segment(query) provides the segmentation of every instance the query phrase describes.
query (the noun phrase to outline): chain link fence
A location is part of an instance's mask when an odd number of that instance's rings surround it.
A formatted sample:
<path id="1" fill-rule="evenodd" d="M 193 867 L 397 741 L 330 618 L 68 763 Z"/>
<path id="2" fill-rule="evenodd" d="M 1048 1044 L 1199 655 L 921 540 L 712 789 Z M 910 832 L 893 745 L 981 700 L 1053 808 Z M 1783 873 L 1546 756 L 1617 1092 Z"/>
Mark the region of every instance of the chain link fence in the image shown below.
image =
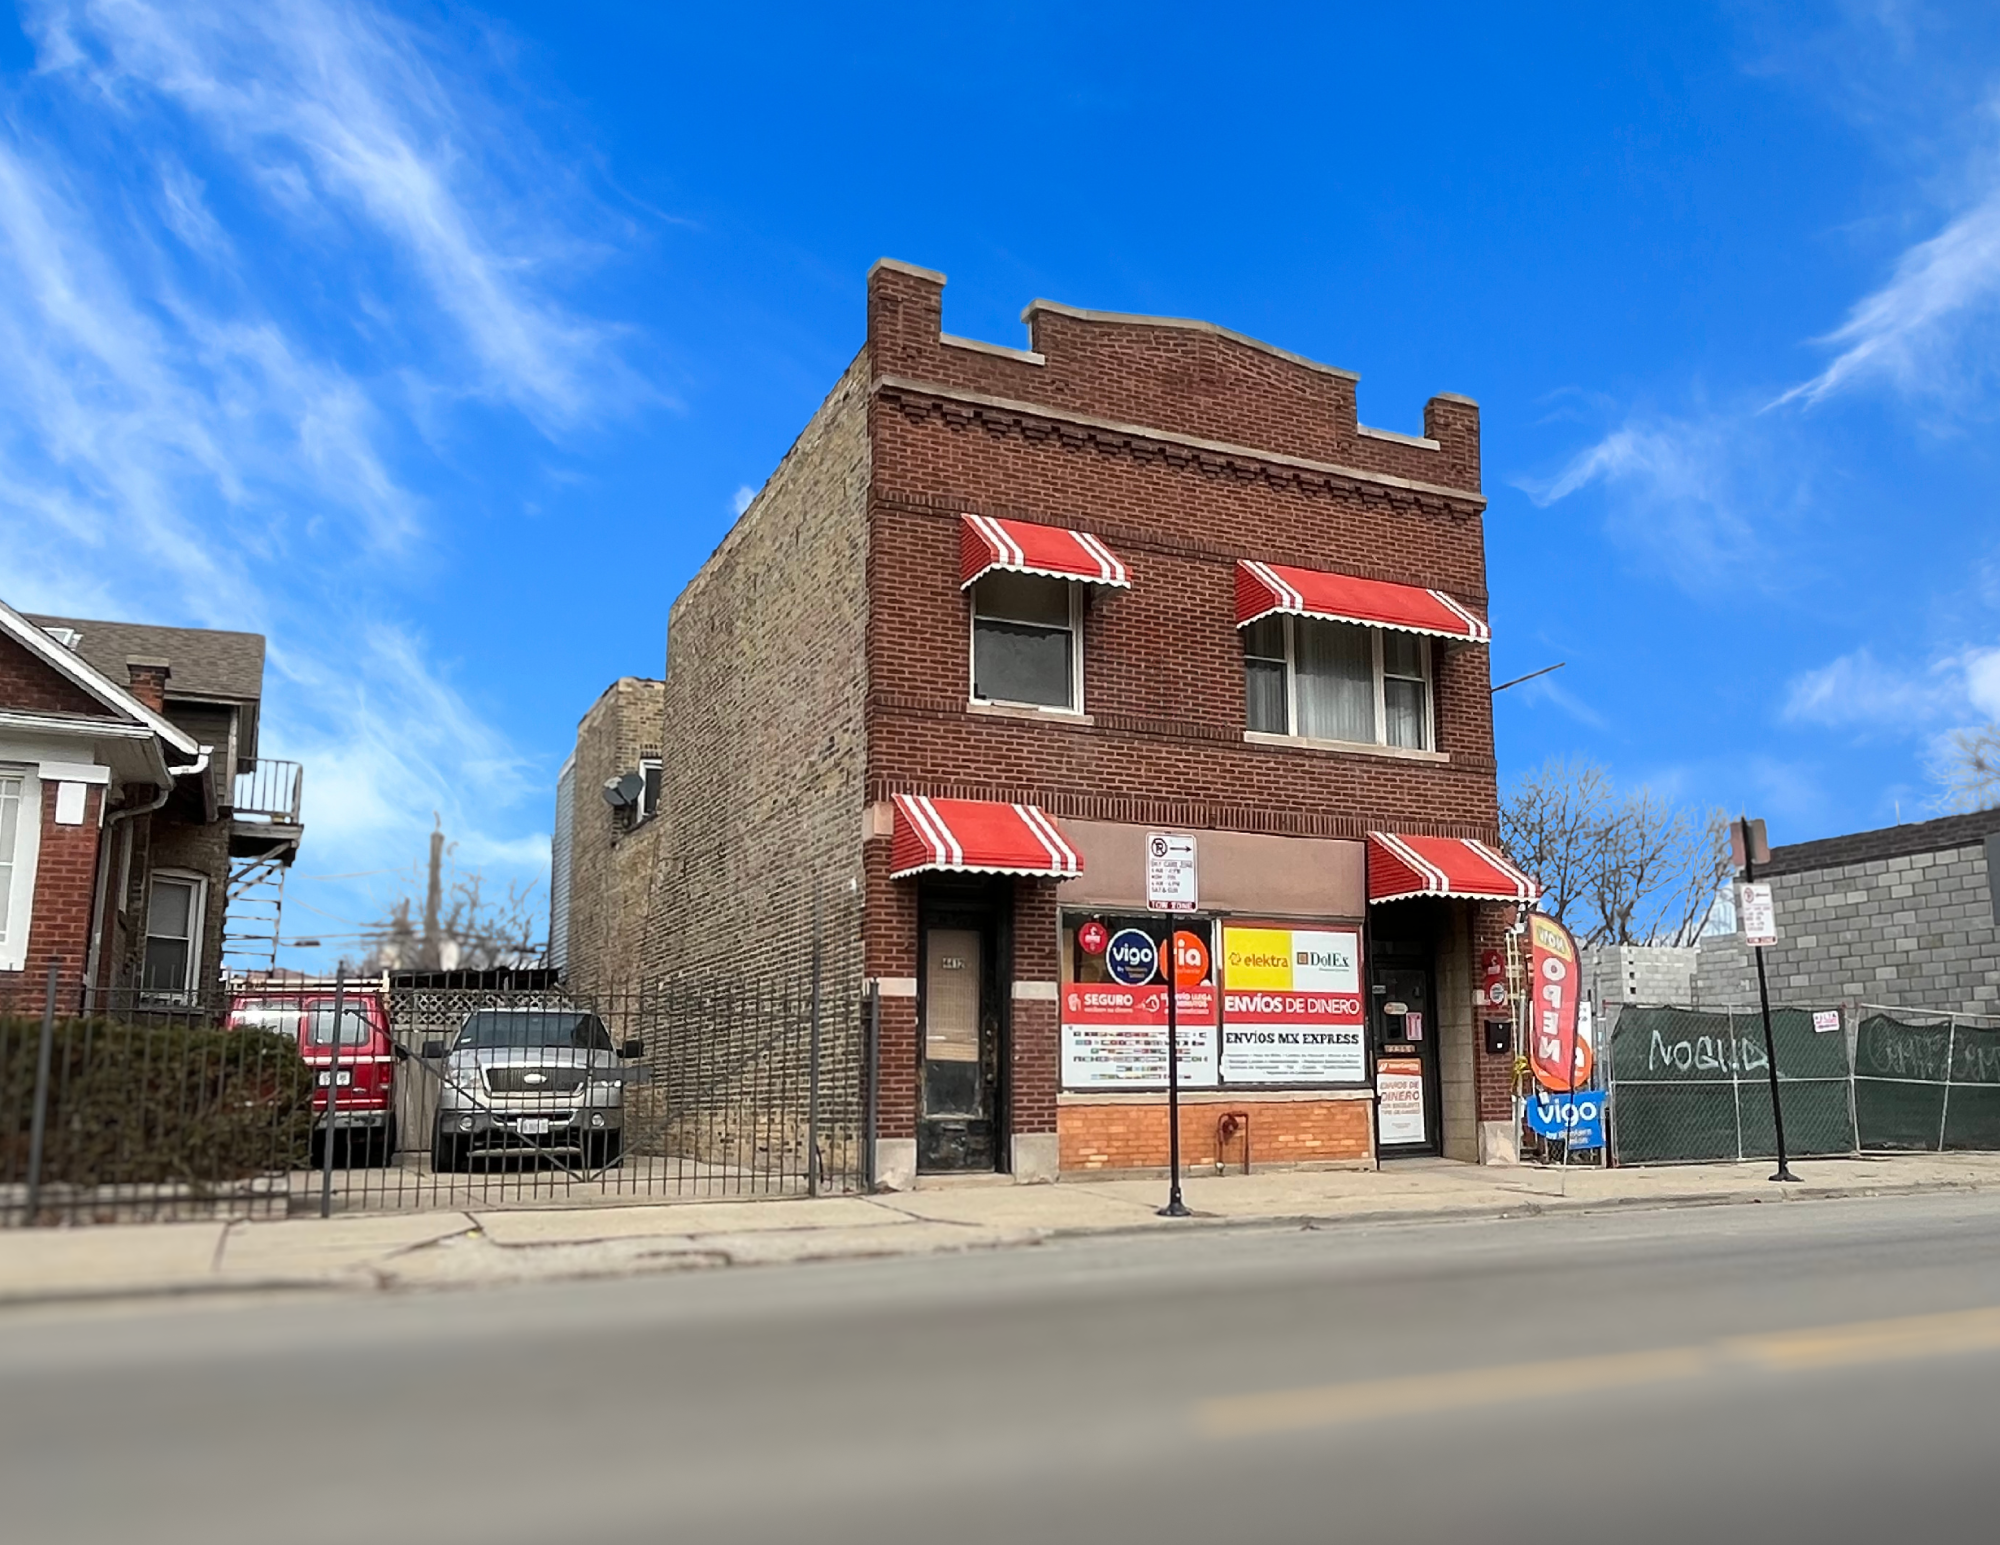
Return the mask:
<path id="1" fill-rule="evenodd" d="M 1870 1151 L 2000 1150 L 2000 1020 L 1960 1015 L 1928 1016 L 1905 1010 L 1863 1012 L 1856 1031 L 1854 1086 L 1860 1145 Z"/>
<path id="2" fill-rule="evenodd" d="M 1625 1006 L 1611 1031 L 1608 1079 L 1612 1161 L 1620 1165 L 1732 1161 L 1776 1155 L 1767 1055 L 1760 1012 Z M 1839 1029 L 1816 1029 L 1813 1009 L 1789 1007 L 1772 1010 L 1772 1034 L 1779 1070 L 1779 1091 L 1788 1151 L 1793 1157 L 1851 1155 L 1858 1152 L 1854 1082 L 1847 1036 Z"/>

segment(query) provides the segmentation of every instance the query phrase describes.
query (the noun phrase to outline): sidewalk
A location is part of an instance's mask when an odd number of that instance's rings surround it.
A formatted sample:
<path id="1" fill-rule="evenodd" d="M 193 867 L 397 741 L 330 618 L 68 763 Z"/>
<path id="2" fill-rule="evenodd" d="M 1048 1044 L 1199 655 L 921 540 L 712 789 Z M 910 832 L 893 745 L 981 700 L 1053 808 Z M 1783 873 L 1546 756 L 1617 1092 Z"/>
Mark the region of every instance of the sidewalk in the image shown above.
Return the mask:
<path id="1" fill-rule="evenodd" d="M 1158 1218 L 1166 1187 L 1163 1180 L 1076 1180 L 1041 1186 L 973 1185 L 869 1196 L 757 1201 L 695 1201 L 603 1208 L 398 1213 L 262 1222 L 206 1222 L 0 1231 L 0 1305 L 174 1293 L 287 1289 L 391 1290 L 998 1248 L 1068 1236 L 1231 1226 L 1487 1217 L 1608 1208 L 1797 1201 L 1826 1197 L 2000 1189 L 2000 1153 L 1798 1161 L 1802 1184 L 1782 1187 L 1769 1182 L 1770 1163 L 1616 1170 L 1473 1167 L 1437 1161 L 1400 1163 L 1378 1172 L 1335 1171 L 1190 1178 L 1183 1188 L 1194 1219 Z"/>

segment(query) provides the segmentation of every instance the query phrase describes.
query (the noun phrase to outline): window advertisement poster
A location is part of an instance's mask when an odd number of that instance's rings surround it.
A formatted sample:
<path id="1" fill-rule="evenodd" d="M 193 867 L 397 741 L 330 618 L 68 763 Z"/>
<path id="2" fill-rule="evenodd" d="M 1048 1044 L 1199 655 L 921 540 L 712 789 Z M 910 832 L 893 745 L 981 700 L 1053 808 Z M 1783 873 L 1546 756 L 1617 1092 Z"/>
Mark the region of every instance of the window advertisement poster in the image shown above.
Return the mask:
<path id="1" fill-rule="evenodd" d="M 1418 1058 L 1389 1057 L 1378 1060 L 1376 1071 L 1378 1114 L 1378 1141 L 1384 1145 L 1423 1144 L 1426 1140 L 1422 1061 Z"/>
<path id="2" fill-rule="evenodd" d="M 1060 1025 L 1062 1086 L 1068 1089 L 1164 1089 L 1169 1078 L 1166 1062 L 1166 987 L 1160 982 L 1138 988 L 1115 983 L 1070 982 L 1062 987 Z M 1180 989 L 1176 1003 L 1179 1083 L 1186 1088 L 1214 1087 L 1218 1081 L 1216 1041 L 1216 988 L 1207 984 Z"/>
<path id="3" fill-rule="evenodd" d="M 1360 932 L 1355 928 L 1229 924 L 1222 929 L 1224 994 L 1220 1074 L 1227 1083 L 1333 1084 L 1366 1082 Z"/>

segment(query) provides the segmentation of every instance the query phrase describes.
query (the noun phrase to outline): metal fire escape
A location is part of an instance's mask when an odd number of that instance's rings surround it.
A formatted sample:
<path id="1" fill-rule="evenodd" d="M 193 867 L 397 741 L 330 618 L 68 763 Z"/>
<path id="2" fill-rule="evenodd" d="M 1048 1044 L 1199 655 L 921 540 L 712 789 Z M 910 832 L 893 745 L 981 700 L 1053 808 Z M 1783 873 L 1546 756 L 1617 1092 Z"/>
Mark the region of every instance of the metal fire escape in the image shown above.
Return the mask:
<path id="1" fill-rule="evenodd" d="M 298 851 L 303 833 L 301 806 L 303 769 L 297 762 L 260 759 L 242 764 L 234 781 L 229 834 L 230 867 L 223 938 L 223 965 L 229 974 L 275 970 L 281 927 L 285 876 Z"/>

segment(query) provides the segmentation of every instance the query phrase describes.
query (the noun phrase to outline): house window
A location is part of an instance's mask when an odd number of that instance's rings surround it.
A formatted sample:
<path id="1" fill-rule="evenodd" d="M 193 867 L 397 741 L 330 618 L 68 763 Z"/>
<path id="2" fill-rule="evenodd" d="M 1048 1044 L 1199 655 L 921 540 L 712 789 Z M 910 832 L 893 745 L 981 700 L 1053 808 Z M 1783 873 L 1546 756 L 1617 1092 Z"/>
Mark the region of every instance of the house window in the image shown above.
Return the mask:
<path id="1" fill-rule="evenodd" d="M 662 787 L 662 759 L 655 757 L 642 757 L 638 766 L 643 781 L 635 819 L 640 822 L 650 819 L 658 812 Z"/>
<path id="2" fill-rule="evenodd" d="M 1253 732 L 1351 744 L 1377 744 L 1420 751 L 1434 748 L 1429 639 L 1411 633 L 1290 615 L 1269 615 L 1243 628 L 1247 728 Z"/>
<path id="3" fill-rule="evenodd" d="M 1030 706 L 1072 712 L 1081 710 L 1080 586 L 1065 580 L 1011 572 L 990 572 L 972 585 L 972 698 L 978 702 Z"/>
<path id="4" fill-rule="evenodd" d="M 34 846 L 39 836 L 39 821 L 29 798 L 29 781 L 24 773 L 0 771 L 0 969 L 19 970 L 24 966 L 31 907 Z"/>
<path id="5" fill-rule="evenodd" d="M 189 994 L 198 978 L 200 966 L 199 951 L 206 883 L 199 876 L 157 873 L 152 878 L 149 889 L 141 990 L 146 993 L 179 996 Z"/>

